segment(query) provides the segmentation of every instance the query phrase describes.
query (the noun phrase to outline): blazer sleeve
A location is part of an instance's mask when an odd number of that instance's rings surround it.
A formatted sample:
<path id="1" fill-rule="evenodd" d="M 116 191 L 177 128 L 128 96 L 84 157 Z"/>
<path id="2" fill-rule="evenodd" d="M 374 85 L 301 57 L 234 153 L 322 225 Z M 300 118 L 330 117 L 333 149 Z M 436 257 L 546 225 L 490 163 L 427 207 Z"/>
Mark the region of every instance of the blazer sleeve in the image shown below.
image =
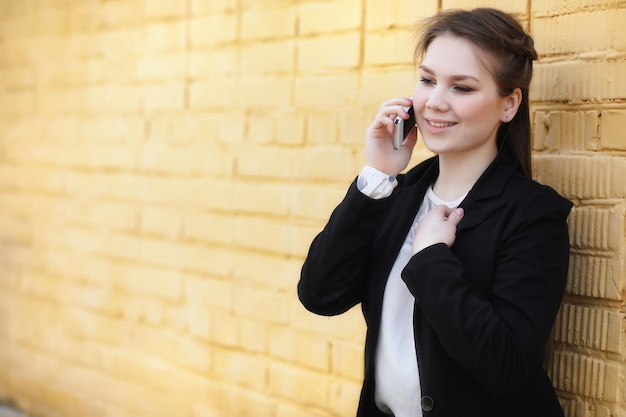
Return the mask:
<path id="1" fill-rule="evenodd" d="M 547 187 L 542 187 L 535 191 L 516 212 L 510 222 L 497 256 L 491 295 L 487 296 L 465 278 L 464 265 L 445 244 L 433 245 L 414 255 L 403 271 L 402 276 L 416 300 L 416 305 L 437 334 L 445 351 L 496 395 L 508 396 L 523 388 L 540 365 L 545 346 L 562 299 L 568 270 L 569 246 L 567 219 L 572 204 Z"/>
<path id="2" fill-rule="evenodd" d="M 300 301 L 308 310 L 321 315 L 335 315 L 343 313 L 362 301 L 364 287 L 369 273 L 371 261 L 372 243 L 382 215 L 388 206 L 390 198 L 376 200 L 366 196 L 358 190 L 355 180 L 350 187 L 344 199 L 334 210 L 326 226 L 313 240 L 301 271 L 301 276 L 297 288 Z"/>

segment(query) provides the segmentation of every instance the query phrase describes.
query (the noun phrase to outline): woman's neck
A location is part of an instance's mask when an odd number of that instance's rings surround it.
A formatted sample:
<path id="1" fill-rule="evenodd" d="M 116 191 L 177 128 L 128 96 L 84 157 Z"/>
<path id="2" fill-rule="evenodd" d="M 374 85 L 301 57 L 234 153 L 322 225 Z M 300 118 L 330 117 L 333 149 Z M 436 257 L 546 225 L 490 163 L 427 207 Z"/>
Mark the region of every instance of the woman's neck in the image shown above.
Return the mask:
<path id="1" fill-rule="evenodd" d="M 468 193 L 482 174 L 493 161 L 497 155 L 497 149 L 493 148 L 481 153 L 474 153 L 470 155 L 464 154 L 439 154 L 439 175 L 433 186 L 433 190 L 437 196 L 445 200 L 451 201 L 455 200 Z"/>

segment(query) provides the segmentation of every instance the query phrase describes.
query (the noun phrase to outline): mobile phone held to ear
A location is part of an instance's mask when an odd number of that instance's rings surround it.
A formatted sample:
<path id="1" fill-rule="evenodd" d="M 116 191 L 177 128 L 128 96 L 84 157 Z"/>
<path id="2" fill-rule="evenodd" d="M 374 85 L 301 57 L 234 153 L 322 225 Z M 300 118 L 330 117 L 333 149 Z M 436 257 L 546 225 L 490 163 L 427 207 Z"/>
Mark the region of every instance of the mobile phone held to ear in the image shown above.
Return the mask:
<path id="1" fill-rule="evenodd" d="M 394 139 L 394 147 L 396 150 L 400 148 L 409 132 L 412 130 L 416 123 L 414 111 L 413 106 L 408 106 L 403 109 L 409 113 L 409 119 L 405 120 L 400 117 L 396 117 L 394 121 L 395 126 Z"/>

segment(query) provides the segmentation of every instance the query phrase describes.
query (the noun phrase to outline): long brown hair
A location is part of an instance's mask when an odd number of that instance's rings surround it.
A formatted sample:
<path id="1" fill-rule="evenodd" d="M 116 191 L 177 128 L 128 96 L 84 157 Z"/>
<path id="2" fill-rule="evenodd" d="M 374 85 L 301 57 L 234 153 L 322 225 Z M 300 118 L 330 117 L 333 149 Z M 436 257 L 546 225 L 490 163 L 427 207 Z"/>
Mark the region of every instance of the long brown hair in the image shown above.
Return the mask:
<path id="1" fill-rule="evenodd" d="M 501 96 L 508 96 L 518 87 L 522 93 L 522 100 L 515 116 L 510 122 L 501 124 L 497 133 L 497 145 L 499 150 L 506 146 L 510 148 L 517 159 L 525 175 L 532 178 L 531 143 L 531 129 L 529 95 L 529 90 L 533 69 L 533 62 L 537 57 L 532 37 L 526 34 L 520 23 L 511 15 L 493 8 L 479 8 L 471 10 L 461 10 L 457 9 L 447 10 L 425 20 L 415 54 L 415 62 L 422 58 L 428 47 L 438 35 L 449 34 L 469 41 L 493 57 L 493 65 L 489 68 L 492 72 Z"/>

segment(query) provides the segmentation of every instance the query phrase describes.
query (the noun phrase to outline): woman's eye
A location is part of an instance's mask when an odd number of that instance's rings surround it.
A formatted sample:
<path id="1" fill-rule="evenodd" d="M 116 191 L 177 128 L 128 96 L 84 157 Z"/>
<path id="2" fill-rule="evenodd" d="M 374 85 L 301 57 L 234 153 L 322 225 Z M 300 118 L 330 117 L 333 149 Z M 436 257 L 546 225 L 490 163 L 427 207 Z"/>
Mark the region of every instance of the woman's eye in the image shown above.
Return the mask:
<path id="1" fill-rule="evenodd" d="M 422 77 L 420 80 L 421 83 L 428 85 L 430 85 L 434 83 L 433 81 L 425 77 Z"/>
<path id="2" fill-rule="evenodd" d="M 469 87 L 457 85 L 453 88 L 459 92 L 464 93 L 468 93 L 473 91 L 473 89 Z"/>

